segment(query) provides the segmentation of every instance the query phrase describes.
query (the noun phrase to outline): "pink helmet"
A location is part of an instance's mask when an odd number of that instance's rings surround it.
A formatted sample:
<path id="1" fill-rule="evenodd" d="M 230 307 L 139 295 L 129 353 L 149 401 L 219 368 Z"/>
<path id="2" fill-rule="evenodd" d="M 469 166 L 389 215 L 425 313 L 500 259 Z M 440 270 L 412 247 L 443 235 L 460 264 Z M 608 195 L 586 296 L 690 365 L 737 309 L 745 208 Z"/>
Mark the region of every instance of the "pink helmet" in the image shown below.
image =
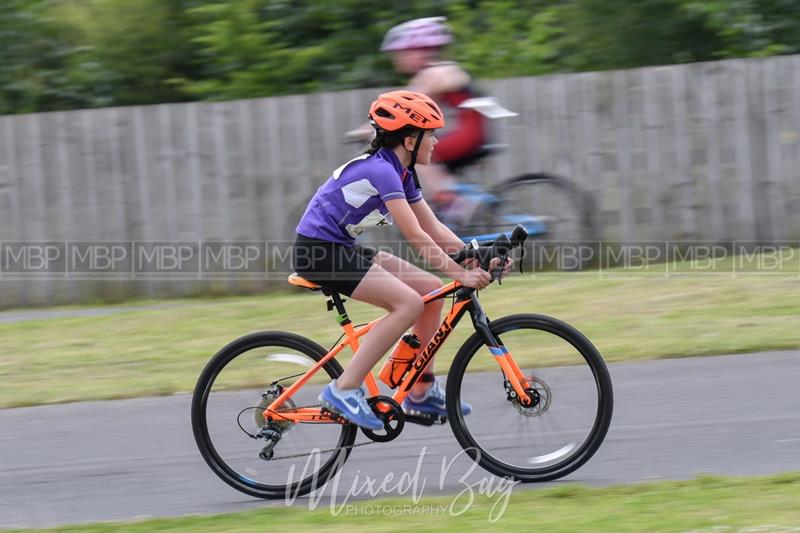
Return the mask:
<path id="1" fill-rule="evenodd" d="M 380 51 L 389 51 L 422 48 L 432 48 L 439 47 L 449 44 L 452 40 L 452 36 L 445 23 L 446 17 L 429 17 L 411 20 L 398 25 L 390 29 L 385 36 Z"/>

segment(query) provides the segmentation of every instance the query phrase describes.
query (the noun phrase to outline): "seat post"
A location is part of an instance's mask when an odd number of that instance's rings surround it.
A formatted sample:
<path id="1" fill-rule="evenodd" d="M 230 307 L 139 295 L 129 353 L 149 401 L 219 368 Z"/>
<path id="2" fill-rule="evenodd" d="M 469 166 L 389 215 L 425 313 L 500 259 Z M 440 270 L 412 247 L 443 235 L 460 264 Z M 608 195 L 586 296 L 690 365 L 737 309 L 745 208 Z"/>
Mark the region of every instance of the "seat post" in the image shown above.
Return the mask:
<path id="1" fill-rule="evenodd" d="M 331 292 L 324 291 L 328 297 L 327 305 L 328 311 L 331 311 L 335 308 L 338 314 L 336 318 L 337 322 L 342 326 L 344 326 L 351 323 L 344 305 L 345 300 L 341 298 L 340 293 L 331 291 Z"/>

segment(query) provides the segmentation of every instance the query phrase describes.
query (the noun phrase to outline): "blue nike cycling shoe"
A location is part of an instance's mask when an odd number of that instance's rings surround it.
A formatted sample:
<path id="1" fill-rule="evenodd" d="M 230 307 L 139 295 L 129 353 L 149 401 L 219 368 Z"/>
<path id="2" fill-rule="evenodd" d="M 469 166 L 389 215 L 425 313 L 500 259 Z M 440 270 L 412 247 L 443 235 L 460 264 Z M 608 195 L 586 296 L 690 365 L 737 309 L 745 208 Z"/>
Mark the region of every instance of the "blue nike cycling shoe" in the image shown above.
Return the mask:
<path id="1" fill-rule="evenodd" d="M 419 398 L 413 397 L 410 393 L 403 402 L 402 407 L 406 414 L 418 414 L 437 415 L 443 417 L 447 415 L 445 397 L 445 393 L 437 381 L 433 381 L 432 385 L 428 388 L 423 397 Z M 461 411 L 464 416 L 469 415 L 472 410 L 471 406 L 465 402 L 461 402 Z"/>
<path id="2" fill-rule="evenodd" d="M 318 398 L 322 405 L 340 415 L 352 423 L 364 428 L 372 430 L 384 429 L 384 423 L 373 412 L 367 403 L 365 396 L 364 390 L 360 388 L 348 390 L 341 390 L 336 385 L 336 381 L 334 380 L 323 389 Z"/>

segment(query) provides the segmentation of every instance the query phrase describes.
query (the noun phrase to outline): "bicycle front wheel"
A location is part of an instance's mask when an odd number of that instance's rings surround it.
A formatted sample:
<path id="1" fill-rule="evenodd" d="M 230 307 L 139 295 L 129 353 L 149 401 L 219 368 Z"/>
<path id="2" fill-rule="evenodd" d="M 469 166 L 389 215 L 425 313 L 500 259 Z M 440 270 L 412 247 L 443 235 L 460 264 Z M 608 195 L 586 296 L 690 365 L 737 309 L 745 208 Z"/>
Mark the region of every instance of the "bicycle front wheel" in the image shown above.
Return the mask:
<path id="1" fill-rule="evenodd" d="M 261 432 L 265 426 L 264 411 L 280 393 L 302 376 L 328 352 L 321 346 L 301 336 L 282 332 L 265 332 L 248 335 L 232 342 L 213 357 L 200 376 L 194 392 L 191 415 L 195 440 L 205 461 L 222 480 L 238 490 L 252 496 L 269 499 L 301 496 L 324 485 L 340 468 L 348 456 L 357 434 L 356 427 L 350 424 L 329 423 L 295 423 L 282 418 L 276 412 L 273 435 L 280 434 L 277 442 L 266 453 L 264 448 L 272 442 Z M 281 411 L 290 411 L 304 407 L 319 407 L 317 395 L 324 384 L 341 375 L 342 367 L 333 358 L 284 405 Z"/>
<path id="2" fill-rule="evenodd" d="M 491 329 L 508 351 L 508 355 L 493 355 L 477 333 L 470 337 L 458 352 L 449 371 L 446 388 L 448 419 L 457 440 L 470 457 L 491 473 L 525 482 L 549 481 L 567 475 L 585 463 L 599 448 L 609 427 L 613 406 L 612 384 L 606 367 L 599 353 L 585 337 L 569 325 L 547 316 L 519 313 L 491 322 Z M 513 357 L 529 382 L 529 395 L 535 400 L 528 406 L 522 404 L 498 367 L 495 357 Z M 471 405 L 472 413 L 463 417 L 461 401 Z"/>

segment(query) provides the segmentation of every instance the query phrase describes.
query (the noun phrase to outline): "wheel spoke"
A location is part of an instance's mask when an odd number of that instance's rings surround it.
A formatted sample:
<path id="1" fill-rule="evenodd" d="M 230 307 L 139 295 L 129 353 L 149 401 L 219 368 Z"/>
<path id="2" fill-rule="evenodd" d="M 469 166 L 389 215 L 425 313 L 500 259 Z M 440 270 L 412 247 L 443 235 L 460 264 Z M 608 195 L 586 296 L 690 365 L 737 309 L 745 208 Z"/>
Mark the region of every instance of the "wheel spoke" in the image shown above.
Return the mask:
<path id="1" fill-rule="evenodd" d="M 485 373 L 486 355 L 477 336 L 469 339 L 456 358 L 449 374 L 447 392 L 451 411 L 461 402 L 469 403 L 473 409 L 469 416 L 451 417 L 454 433 L 463 447 L 473 447 L 479 450 L 479 464 L 497 475 L 510 475 L 522 480 L 535 481 L 561 477 L 586 461 L 602 442 L 610 422 L 611 404 L 611 385 L 604 363 L 594 348 L 585 338 L 561 322 L 538 315 L 516 315 L 492 322 L 492 328 L 522 369 L 535 393 L 532 404 L 525 405 L 504 387 L 495 385 L 497 373 Z"/>
<path id="2" fill-rule="evenodd" d="M 300 337 L 288 334 L 266 333 L 245 337 L 226 347 L 211 361 L 198 382 L 192 404 L 192 422 L 196 440 L 205 459 L 225 482 L 246 493 L 265 498 L 285 497 L 288 485 L 299 494 L 304 494 L 327 481 L 343 463 L 356 437 L 353 426 L 336 423 L 296 423 L 280 416 L 282 411 L 291 412 L 302 407 L 318 405 L 317 395 L 323 384 L 339 375 L 341 369 L 336 361 L 330 361 L 309 381 L 265 420 L 262 414 L 269 405 L 312 367 L 326 354 L 324 349 Z"/>
<path id="3" fill-rule="evenodd" d="M 274 354 L 270 354 L 265 357 L 265 361 L 290 363 L 310 368 L 313 366 L 314 362 L 306 356 L 296 354 L 280 353 L 276 353 Z"/>
<path id="4" fill-rule="evenodd" d="M 571 442 L 565 445 L 560 449 L 548 454 L 528 458 L 526 462 L 529 464 L 541 464 L 559 460 L 571 453 L 577 448 L 577 443 Z"/>

